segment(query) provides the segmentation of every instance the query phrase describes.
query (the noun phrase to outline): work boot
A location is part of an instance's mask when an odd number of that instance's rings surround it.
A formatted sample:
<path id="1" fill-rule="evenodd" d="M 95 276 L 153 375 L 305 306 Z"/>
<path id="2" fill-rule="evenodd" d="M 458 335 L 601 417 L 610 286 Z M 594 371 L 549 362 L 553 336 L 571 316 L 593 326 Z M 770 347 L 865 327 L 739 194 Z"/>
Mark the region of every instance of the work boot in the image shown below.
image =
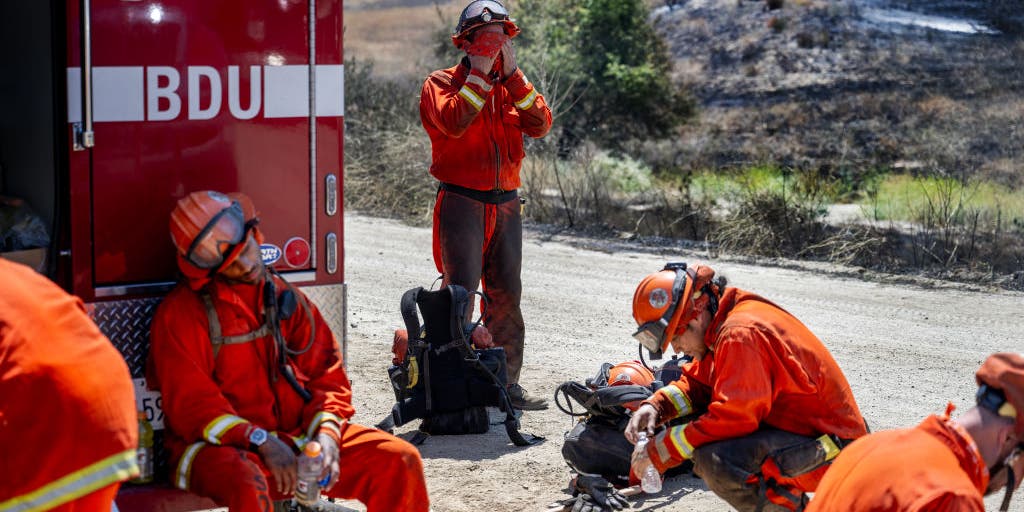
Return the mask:
<path id="1" fill-rule="evenodd" d="M 544 410 L 548 408 L 548 403 L 546 399 L 535 397 L 530 397 L 525 389 L 524 390 L 518 383 L 509 385 L 507 389 L 512 405 L 517 409 L 527 411 Z"/>

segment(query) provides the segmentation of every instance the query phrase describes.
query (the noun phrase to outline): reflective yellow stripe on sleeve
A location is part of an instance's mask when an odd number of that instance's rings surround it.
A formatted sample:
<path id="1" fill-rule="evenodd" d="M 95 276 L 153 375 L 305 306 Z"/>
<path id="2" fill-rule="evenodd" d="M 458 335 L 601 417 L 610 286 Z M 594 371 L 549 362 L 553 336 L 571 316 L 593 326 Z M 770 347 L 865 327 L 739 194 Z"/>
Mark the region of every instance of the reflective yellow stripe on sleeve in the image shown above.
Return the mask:
<path id="1" fill-rule="evenodd" d="M 515 103 L 516 107 L 521 110 L 526 110 L 532 107 L 535 102 L 537 97 L 537 93 L 535 89 L 531 89 L 529 93 L 525 97 L 519 101 Z"/>
<path id="2" fill-rule="evenodd" d="M 685 416 L 693 412 L 692 402 L 687 395 L 674 385 L 668 385 L 661 388 L 658 392 L 669 398 L 676 411 L 675 417 Z"/>
<path id="3" fill-rule="evenodd" d="M 475 92 L 471 88 L 465 85 L 458 92 L 459 96 L 464 99 L 475 107 L 477 111 L 482 109 L 485 103 L 483 99 Z"/>
<path id="4" fill-rule="evenodd" d="M 686 425 L 682 425 L 680 426 L 676 426 L 669 429 L 669 438 L 677 451 L 679 453 L 686 459 L 692 458 L 694 448 L 688 441 L 685 436 L 684 431 Z"/>
<path id="5" fill-rule="evenodd" d="M 334 431 L 340 436 L 340 428 L 346 420 L 332 413 L 324 411 L 320 411 L 315 415 L 309 425 L 306 435 L 306 438 L 313 439 L 320 427 L 329 428 Z"/>
<path id="6" fill-rule="evenodd" d="M 212 444 L 220 445 L 222 436 L 233 427 L 239 424 L 247 423 L 246 420 L 234 415 L 221 415 L 210 422 L 203 430 L 203 438 Z"/>
<path id="7" fill-rule="evenodd" d="M 130 449 L 108 457 L 79 470 L 68 474 L 27 494 L 17 496 L 0 503 L 0 510 L 7 512 L 32 512 L 49 510 L 63 504 L 94 492 L 113 483 L 126 480 L 139 474 L 136 449 Z M 31 471 L 31 468 L 21 468 L 26 471 Z"/>

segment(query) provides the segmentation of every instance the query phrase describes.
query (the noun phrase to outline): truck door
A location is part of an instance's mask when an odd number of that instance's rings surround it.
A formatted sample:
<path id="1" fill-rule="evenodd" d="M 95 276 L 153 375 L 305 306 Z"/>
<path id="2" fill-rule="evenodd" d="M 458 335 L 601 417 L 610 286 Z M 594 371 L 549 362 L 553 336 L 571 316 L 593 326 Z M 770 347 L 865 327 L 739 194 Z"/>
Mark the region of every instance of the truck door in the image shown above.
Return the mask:
<path id="1" fill-rule="evenodd" d="M 344 118 L 341 1 L 287 0 L 86 0 L 67 3 L 67 81 L 70 206 L 70 261 L 73 291 L 89 302 L 165 291 L 174 280 L 176 268 L 168 231 L 168 216 L 176 201 L 189 192 L 206 189 L 247 193 L 258 207 L 266 240 L 263 259 L 302 284 L 342 284 L 342 136 Z"/>

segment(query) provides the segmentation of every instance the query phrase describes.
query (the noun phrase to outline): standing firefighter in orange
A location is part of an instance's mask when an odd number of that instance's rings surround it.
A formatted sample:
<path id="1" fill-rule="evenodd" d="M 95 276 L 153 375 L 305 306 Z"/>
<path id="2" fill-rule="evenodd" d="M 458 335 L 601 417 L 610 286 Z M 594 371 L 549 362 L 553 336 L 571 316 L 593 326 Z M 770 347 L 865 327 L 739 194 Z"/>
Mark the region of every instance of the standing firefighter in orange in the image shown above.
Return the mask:
<path id="1" fill-rule="evenodd" d="M 1024 354 L 996 353 L 987 358 L 976 372 L 976 405 L 954 421 L 950 416 L 954 406 L 948 404 L 945 414 L 930 416 L 914 428 L 875 433 L 855 442 L 838 457 L 822 481 L 808 511 L 935 511 L 984 512 L 983 496 L 997 491 L 1005 485 L 1006 491 L 1000 510 L 1007 511 L 1014 490 L 1024 477 Z"/>
<path id="2" fill-rule="evenodd" d="M 302 293 L 263 265 L 259 246 L 262 240 L 254 207 L 248 197 L 204 191 L 182 197 L 171 215 L 170 227 L 179 267 L 185 278 L 160 304 L 152 324 L 149 378 L 161 390 L 166 418 L 166 443 L 171 455 L 173 485 L 208 497 L 235 512 L 271 511 L 272 501 L 290 498 L 297 486 L 296 454 L 308 442 L 317 440 L 323 448 L 327 496 L 359 499 L 370 512 L 427 511 L 429 506 L 420 456 L 413 446 L 387 433 L 348 422 L 354 412 L 350 385 L 342 364 L 338 343 L 316 307 Z"/>
<path id="3" fill-rule="evenodd" d="M 0 259 L 0 283 L 4 283 L 0 299 L 0 510 L 21 512 L 51 510 L 62 512 L 109 511 L 121 482 L 139 474 L 136 458 L 138 423 L 133 387 L 126 361 L 86 314 L 83 303 L 26 266 Z"/>
<path id="4" fill-rule="evenodd" d="M 552 124 L 551 110 L 518 66 L 512 40 L 521 31 L 502 4 L 493 0 L 474 0 L 463 11 L 451 40 L 467 54 L 457 66 L 432 72 L 423 85 L 420 105 L 421 121 L 432 142 L 431 174 L 440 181 L 434 213 L 433 251 L 435 264 L 444 277 L 444 284 L 456 284 L 475 291 L 482 280 L 483 290 L 489 301 L 483 321 L 497 344 L 506 350 L 509 394 L 516 409 L 532 410 L 547 408 L 546 400 L 528 396 L 518 383 L 523 359 L 525 329 L 520 306 L 521 293 L 522 239 L 521 211 L 518 193 L 521 165 L 524 155 L 523 134 L 535 138 L 545 136 Z"/>
<path id="5" fill-rule="evenodd" d="M 647 450 L 659 473 L 692 457 L 695 473 L 701 476 L 713 492 L 740 511 L 802 510 L 808 500 L 805 493 L 814 491 L 832 459 L 844 446 L 866 433 L 866 426 L 843 373 L 823 344 L 799 320 L 777 305 L 751 292 L 729 287 L 708 266 L 670 263 L 661 271 L 648 276 L 638 285 L 633 300 L 633 313 L 639 328 L 634 336 L 653 354 L 659 354 L 669 346 L 695 359 L 693 363 L 684 366 L 682 378 L 660 389 L 635 412 L 624 434 L 635 443 L 641 430 L 653 435 L 655 426 L 684 415 L 696 418 L 686 424 L 670 427 L 657 435 Z"/>

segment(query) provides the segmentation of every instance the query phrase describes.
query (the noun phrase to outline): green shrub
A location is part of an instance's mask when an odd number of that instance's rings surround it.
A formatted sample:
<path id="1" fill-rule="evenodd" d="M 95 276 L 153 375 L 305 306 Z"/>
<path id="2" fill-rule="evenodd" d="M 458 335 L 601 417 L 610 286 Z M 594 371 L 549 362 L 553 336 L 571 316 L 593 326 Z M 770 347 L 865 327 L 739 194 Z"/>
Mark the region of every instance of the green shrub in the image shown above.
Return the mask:
<path id="1" fill-rule="evenodd" d="M 606 152 L 601 152 L 594 159 L 592 165 L 596 178 L 605 182 L 611 192 L 628 193 L 635 193 L 649 191 L 653 184 L 651 171 L 642 163 L 627 156 L 616 157 Z"/>
<path id="2" fill-rule="evenodd" d="M 627 140 L 638 138 L 659 138 L 672 134 L 674 129 L 694 114 L 693 100 L 669 79 L 671 61 L 664 43 L 648 22 L 648 10 L 643 0 L 521 0 L 514 15 L 519 19 L 523 32 L 518 46 L 524 68 L 533 76 L 545 94 L 554 90 L 553 109 L 557 115 L 562 149 L 573 148 L 583 141 L 592 140 L 604 147 L 619 148 Z"/>

